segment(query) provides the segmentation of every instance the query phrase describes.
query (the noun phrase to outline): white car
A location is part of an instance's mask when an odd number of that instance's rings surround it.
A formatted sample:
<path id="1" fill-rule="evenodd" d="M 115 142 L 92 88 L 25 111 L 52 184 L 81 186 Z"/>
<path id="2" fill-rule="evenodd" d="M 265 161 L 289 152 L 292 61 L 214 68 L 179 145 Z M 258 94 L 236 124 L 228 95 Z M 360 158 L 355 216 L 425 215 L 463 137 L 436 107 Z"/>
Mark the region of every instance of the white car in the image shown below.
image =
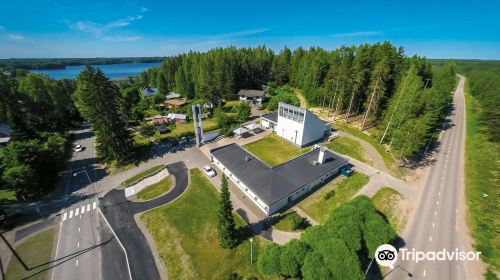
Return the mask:
<path id="1" fill-rule="evenodd" d="M 215 171 L 213 169 L 210 165 L 205 165 L 207 166 L 203 166 L 203 169 L 206 174 L 210 177 L 215 177 L 216 175 Z"/>
<path id="2" fill-rule="evenodd" d="M 84 149 L 83 148 L 82 146 L 78 144 L 77 146 L 76 144 L 75 151 L 76 152 L 80 152 Z"/>

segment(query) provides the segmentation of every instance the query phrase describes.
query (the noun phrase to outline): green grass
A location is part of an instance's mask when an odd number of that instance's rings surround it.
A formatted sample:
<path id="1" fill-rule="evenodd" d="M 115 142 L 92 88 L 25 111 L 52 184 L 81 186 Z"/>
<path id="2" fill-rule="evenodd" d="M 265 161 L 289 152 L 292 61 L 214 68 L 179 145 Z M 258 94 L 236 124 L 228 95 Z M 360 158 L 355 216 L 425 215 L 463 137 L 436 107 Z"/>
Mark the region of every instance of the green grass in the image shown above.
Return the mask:
<path id="1" fill-rule="evenodd" d="M 7 189 L 1 189 L 0 192 L 0 202 L 13 202 L 17 201 L 17 199 L 15 195 L 15 191 Z"/>
<path id="2" fill-rule="evenodd" d="M 500 211 L 498 202 L 499 192 L 499 170 L 500 146 L 496 143 L 489 141 L 487 135 L 483 133 L 478 117 L 482 108 L 480 104 L 476 101 L 472 95 L 466 94 L 466 133 L 465 156 L 465 172 L 466 194 L 469 213 L 468 221 L 471 227 L 476 249 L 482 252 L 481 255 L 482 259 L 492 267 L 490 269 L 500 270 L 500 220 L 499 215 Z M 483 198 L 483 194 L 488 194 L 489 198 Z"/>
<path id="3" fill-rule="evenodd" d="M 160 181 L 159 182 L 147 187 L 138 193 L 136 195 L 137 198 L 141 200 L 148 200 L 156 198 L 170 190 L 172 186 L 172 179 L 170 176 Z"/>
<path id="4" fill-rule="evenodd" d="M 294 145 L 281 138 L 275 134 L 272 134 L 262 139 L 244 146 L 246 149 L 270 165 L 275 166 L 280 164 L 290 159 L 300 155 L 306 152 L 310 151 L 310 148 L 303 148 L 301 149 Z"/>
<path id="5" fill-rule="evenodd" d="M 235 100 L 233 101 L 228 101 L 224 104 L 223 108 L 233 108 L 239 105 L 240 103 L 240 101 L 239 100 Z"/>
<path id="6" fill-rule="evenodd" d="M 351 199 L 363 186 L 367 184 L 369 180 L 367 176 L 358 172 L 348 178 L 340 177 L 330 182 L 298 204 L 299 207 L 313 219 L 318 222 L 323 223 L 327 218 L 333 209 L 337 207 L 341 204 Z M 330 196 L 327 200 L 325 195 L 330 192 Z"/>
<path id="7" fill-rule="evenodd" d="M 404 168 L 397 167 L 396 158 L 389 152 L 386 149 L 383 145 L 379 144 L 379 141 L 376 139 L 351 126 L 339 122 L 336 126 L 339 130 L 346 132 L 363 140 L 369 143 L 378 151 L 387 167 L 396 177 L 401 178 L 407 173 Z"/>
<path id="8" fill-rule="evenodd" d="M 338 138 L 333 140 L 325 146 L 334 151 L 351 157 L 366 163 L 370 164 L 371 160 L 367 159 L 364 155 L 365 152 L 362 146 L 355 140 L 343 137 Z"/>
<path id="9" fill-rule="evenodd" d="M 305 228 L 300 228 L 296 230 L 293 229 L 291 221 L 291 217 L 297 217 L 301 219 L 303 219 L 294 211 L 290 211 L 292 212 L 288 212 L 284 213 L 280 219 L 273 224 L 273 227 L 278 230 L 290 232 L 298 232 L 303 230 Z"/>
<path id="10" fill-rule="evenodd" d="M 34 269 L 26 271 L 19 261 L 13 256 L 7 267 L 6 274 L 6 279 L 28 279 L 32 280 L 39 279 L 47 279 L 51 270 L 47 268 L 53 264 L 49 263 L 52 259 L 52 251 L 54 240 L 54 235 L 55 231 L 54 228 L 40 232 L 29 238 L 16 247 L 16 251 L 27 266 Z"/>
<path id="11" fill-rule="evenodd" d="M 244 277 L 254 275 L 263 280 L 258 274 L 255 261 L 252 265 L 249 260 L 250 248 L 249 240 L 244 241 L 234 249 L 221 249 L 218 242 L 217 229 L 217 215 L 219 194 L 201 172 L 197 169 L 191 169 L 191 182 L 187 191 L 176 201 L 145 213 L 141 217 L 156 243 L 159 254 L 166 268 L 169 279 L 223 279 L 228 272 L 235 272 Z M 254 238 L 253 246 L 254 258 L 256 260 L 262 240 Z M 243 221 L 235 214 L 235 219 L 238 226 L 244 226 Z"/>
<path id="12" fill-rule="evenodd" d="M 161 139 L 166 138 L 178 138 L 191 135 L 194 135 L 194 127 L 193 122 L 185 122 L 187 123 L 182 123 L 176 124 L 175 128 L 171 129 L 173 130 L 168 133 L 162 134 L 158 137 Z M 203 131 L 206 132 L 214 130 L 218 128 L 217 122 L 212 118 L 208 118 L 210 119 L 205 119 L 202 121 L 203 125 Z"/>
<path id="13" fill-rule="evenodd" d="M 402 232 L 406 224 L 406 217 L 402 215 L 398 215 L 397 209 L 399 201 L 404 198 L 400 193 L 389 187 L 383 187 L 371 198 L 377 210 L 384 214 L 391 225 L 397 232 Z"/>
<path id="14" fill-rule="evenodd" d="M 121 184 L 126 185 L 127 185 L 136 181 L 164 167 L 165 166 L 164 164 L 160 164 L 152 167 L 133 176 L 126 180 Z"/>

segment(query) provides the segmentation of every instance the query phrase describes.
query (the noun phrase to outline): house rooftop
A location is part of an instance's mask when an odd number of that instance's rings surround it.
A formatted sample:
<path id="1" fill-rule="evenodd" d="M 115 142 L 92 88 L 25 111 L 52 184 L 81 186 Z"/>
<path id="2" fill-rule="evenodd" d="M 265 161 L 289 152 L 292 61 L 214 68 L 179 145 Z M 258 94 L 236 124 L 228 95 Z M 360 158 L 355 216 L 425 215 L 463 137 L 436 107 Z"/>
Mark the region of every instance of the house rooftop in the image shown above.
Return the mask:
<path id="1" fill-rule="evenodd" d="M 244 184 L 248 187 L 263 201 L 268 205 L 270 205 L 286 197 L 290 194 L 298 190 L 329 172 L 347 163 L 348 160 L 324 148 L 325 154 L 325 161 L 321 164 L 316 164 L 319 157 L 320 149 L 316 148 L 308 152 L 274 167 L 270 166 L 240 146 L 234 143 L 225 146 L 216 148 L 211 150 L 211 154 L 227 168 Z"/>
<path id="2" fill-rule="evenodd" d="M 277 124 L 278 120 L 278 112 L 270 112 L 272 113 L 265 114 L 260 117 L 264 119 L 265 119 L 274 123 Z"/>
<path id="3" fill-rule="evenodd" d="M 165 104 L 168 104 L 174 106 L 182 106 L 186 104 L 187 102 L 186 100 L 180 99 L 169 99 L 171 100 L 167 100 L 166 99 Z"/>
<path id="4" fill-rule="evenodd" d="M 167 96 L 166 94 L 166 98 L 167 100 L 179 98 L 182 96 L 180 94 L 173 92 L 169 93 Z"/>
<path id="5" fill-rule="evenodd" d="M 238 92 L 238 96 L 253 97 L 262 97 L 265 95 L 265 91 L 263 90 L 254 90 L 242 89 Z"/>

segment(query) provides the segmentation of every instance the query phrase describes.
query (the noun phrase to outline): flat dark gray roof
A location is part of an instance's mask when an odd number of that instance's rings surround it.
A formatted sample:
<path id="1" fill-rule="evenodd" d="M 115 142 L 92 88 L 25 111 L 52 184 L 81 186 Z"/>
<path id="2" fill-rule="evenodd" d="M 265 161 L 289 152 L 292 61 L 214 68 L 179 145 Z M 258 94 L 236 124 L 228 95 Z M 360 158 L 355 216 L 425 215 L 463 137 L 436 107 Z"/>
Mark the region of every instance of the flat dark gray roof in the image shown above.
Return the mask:
<path id="1" fill-rule="evenodd" d="M 278 120 L 278 112 L 270 112 L 272 113 L 265 114 L 260 117 L 263 118 L 277 124 Z"/>
<path id="2" fill-rule="evenodd" d="M 241 89 L 238 93 L 239 96 L 254 97 L 262 97 L 265 95 L 265 91 L 263 90 L 257 90 Z"/>
<path id="3" fill-rule="evenodd" d="M 225 146 L 213 149 L 209 152 L 216 158 L 240 180 L 244 184 L 249 188 L 263 201 L 268 205 L 271 205 L 324 175 L 333 170 L 348 163 L 348 160 L 326 149 L 325 150 L 325 163 L 314 165 L 313 162 L 318 160 L 320 149 L 318 148 L 304 154 L 274 167 L 268 165 L 240 146 L 234 143 Z"/>

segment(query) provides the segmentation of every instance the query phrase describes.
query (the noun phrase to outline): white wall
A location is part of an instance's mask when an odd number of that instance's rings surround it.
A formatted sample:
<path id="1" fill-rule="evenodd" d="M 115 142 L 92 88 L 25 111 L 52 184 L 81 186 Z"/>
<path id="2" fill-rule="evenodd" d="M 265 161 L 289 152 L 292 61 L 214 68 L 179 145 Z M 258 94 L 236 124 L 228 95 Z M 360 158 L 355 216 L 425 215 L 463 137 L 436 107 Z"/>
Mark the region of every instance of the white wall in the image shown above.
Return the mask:
<path id="1" fill-rule="evenodd" d="M 300 123 L 280 116 L 278 116 L 278 123 L 275 131 L 278 135 L 295 144 L 301 146 L 303 141 L 302 140 L 303 137 L 304 123 Z"/>
<path id="2" fill-rule="evenodd" d="M 302 146 L 318 140 L 324 137 L 324 135 L 325 123 L 310 112 L 306 111 L 305 119 L 304 124 L 304 129 L 303 138 L 301 142 Z"/>

